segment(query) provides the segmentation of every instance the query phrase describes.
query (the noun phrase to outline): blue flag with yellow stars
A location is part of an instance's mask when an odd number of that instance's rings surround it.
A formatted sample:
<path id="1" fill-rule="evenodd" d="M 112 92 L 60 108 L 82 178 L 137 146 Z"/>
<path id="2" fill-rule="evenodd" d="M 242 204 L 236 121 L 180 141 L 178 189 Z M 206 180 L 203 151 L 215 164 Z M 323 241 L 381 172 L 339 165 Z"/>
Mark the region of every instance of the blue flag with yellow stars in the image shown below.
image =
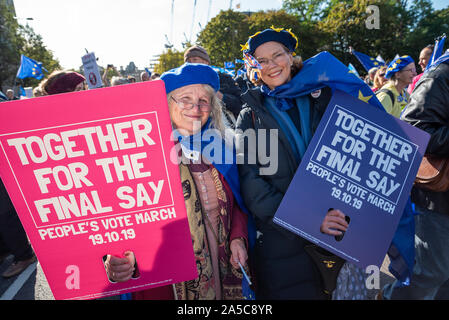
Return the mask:
<path id="1" fill-rule="evenodd" d="M 224 64 L 224 68 L 227 69 L 231 69 L 235 68 L 235 66 L 234 62 L 230 61 L 232 62 L 225 62 Z"/>
<path id="2" fill-rule="evenodd" d="M 262 86 L 262 91 L 269 96 L 275 97 L 279 99 L 289 99 L 311 93 L 326 86 L 331 88 L 333 93 L 336 90 L 341 90 L 365 102 L 384 110 L 382 105 L 373 93 L 369 86 L 352 72 L 341 62 L 329 52 L 324 51 L 304 61 L 301 71 L 287 83 L 278 87 L 270 91 L 267 86 Z"/>
<path id="3" fill-rule="evenodd" d="M 360 62 L 362 65 L 366 70 L 368 72 L 371 68 L 378 67 L 385 65 L 385 63 L 377 60 L 374 58 L 362 53 L 352 50 L 351 52 L 352 52 Z"/>
<path id="4" fill-rule="evenodd" d="M 21 57 L 21 64 L 16 76 L 16 77 L 20 79 L 29 78 L 34 78 L 40 80 L 44 77 L 43 70 L 46 70 L 42 67 L 42 63 L 36 61 L 22 54 Z"/>

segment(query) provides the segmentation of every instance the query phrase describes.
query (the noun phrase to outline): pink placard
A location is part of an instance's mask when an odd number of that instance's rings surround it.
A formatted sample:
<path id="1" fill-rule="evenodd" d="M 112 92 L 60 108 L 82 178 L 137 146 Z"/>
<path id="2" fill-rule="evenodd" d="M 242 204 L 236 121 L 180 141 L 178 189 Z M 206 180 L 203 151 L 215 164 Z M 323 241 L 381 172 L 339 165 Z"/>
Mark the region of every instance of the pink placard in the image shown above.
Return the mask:
<path id="1" fill-rule="evenodd" d="M 178 166 L 170 157 L 175 150 L 171 135 L 171 126 L 163 81 L 153 81 L 3 103 L 0 107 L 0 174 L 37 256 L 56 299 L 91 299 L 151 288 L 194 279 L 197 275 Z M 134 251 L 140 275 L 126 282 L 115 283 L 108 280 L 102 259 L 107 253 L 121 256 L 128 250 Z"/>

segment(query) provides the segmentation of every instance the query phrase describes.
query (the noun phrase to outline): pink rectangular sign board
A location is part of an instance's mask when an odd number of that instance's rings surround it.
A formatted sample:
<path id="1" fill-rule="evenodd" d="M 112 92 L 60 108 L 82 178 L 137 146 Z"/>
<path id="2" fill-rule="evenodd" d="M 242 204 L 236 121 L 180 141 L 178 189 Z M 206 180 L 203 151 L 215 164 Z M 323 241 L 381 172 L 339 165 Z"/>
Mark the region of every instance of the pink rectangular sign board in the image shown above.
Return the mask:
<path id="1" fill-rule="evenodd" d="M 0 176 L 5 185 L 56 299 L 92 299 L 146 289 L 194 279 L 197 275 L 178 166 L 170 157 L 176 155 L 163 81 L 153 81 L 3 103 L 0 107 Z M 123 283 L 110 282 L 106 274 L 103 259 L 107 253 L 122 257 L 127 250 L 134 251 L 140 275 Z"/>

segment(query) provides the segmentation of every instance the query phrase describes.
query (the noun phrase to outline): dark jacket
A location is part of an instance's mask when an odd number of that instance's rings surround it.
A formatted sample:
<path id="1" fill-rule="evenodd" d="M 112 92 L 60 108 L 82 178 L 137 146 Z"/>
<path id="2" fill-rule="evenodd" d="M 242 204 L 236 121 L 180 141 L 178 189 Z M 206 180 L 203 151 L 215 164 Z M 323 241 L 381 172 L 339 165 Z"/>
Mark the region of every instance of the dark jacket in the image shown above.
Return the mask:
<path id="1" fill-rule="evenodd" d="M 303 247 L 310 242 L 273 223 L 272 219 L 299 165 L 294 156 L 286 136 L 281 130 L 277 122 L 264 106 L 264 98 L 259 88 L 253 88 L 241 96 L 245 104 L 238 118 L 236 127 L 244 132 L 247 129 L 277 129 L 278 134 L 277 141 L 277 171 L 270 175 L 260 175 L 259 169 L 270 165 L 262 166 L 263 159 L 258 155 L 256 164 L 247 163 L 240 165 L 239 170 L 242 196 L 248 209 L 255 218 L 257 230 L 264 235 L 258 237 L 255 248 L 255 262 L 256 280 L 258 287 L 256 296 L 261 299 L 319 299 L 324 298 L 319 272 Z M 331 89 L 323 88 L 319 97 L 313 98 L 309 95 L 311 103 L 311 117 L 310 122 L 312 134 L 314 133 L 331 98 Z M 238 153 L 250 154 L 246 144 L 242 149 L 238 145 Z M 266 137 L 266 150 L 270 150 L 270 138 Z M 256 145 L 256 155 L 260 144 L 258 138 Z"/>
<path id="2" fill-rule="evenodd" d="M 445 62 L 430 70 L 423 75 L 417 84 L 411 96 L 411 100 L 403 114 L 401 119 L 431 134 L 431 138 L 427 147 L 426 153 L 443 157 L 449 157 L 449 63 Z M 449 214 L 449 191 L 445 192 L 433 192 L 414 187 L 412 190 L 412 201 L 417 205 L 432 211 Z"/>
<path id="3" fill-rule="evenodd" d="M 228 110 L 233 114 L 235 118 L 237 118 L 242 106 L 242 102 L 240 98 L 241 92 L 239 87 L 232 77 L 230 75 L 223 73 L 219 73 L 220 85 L 220 91 L 223 95 L 223 102 L 227 110 Z"/>
<path id="4" fill-rule="evenodd" d="M 239 87 L 243 95 L 247 91 L 255 87 L 255 85 L 248 79 L 247 74 L 246 72 L 240 75 L 235 77 L 234 79 L 237 84 Z"/>

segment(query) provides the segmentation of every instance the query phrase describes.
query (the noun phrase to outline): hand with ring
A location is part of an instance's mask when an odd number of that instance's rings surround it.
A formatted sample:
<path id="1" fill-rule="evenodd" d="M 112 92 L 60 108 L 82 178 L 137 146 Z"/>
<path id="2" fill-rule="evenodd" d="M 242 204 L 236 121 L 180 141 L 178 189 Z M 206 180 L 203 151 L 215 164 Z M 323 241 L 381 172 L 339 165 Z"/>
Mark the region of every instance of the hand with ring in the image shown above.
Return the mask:
<path id="1" fill-rule="evenodd" d="M 134 253 L 130 251 L 124 252 L 124 258 L 120 258 L 109 254 L 104 262 L 105 268 L 109 279 L 114 282 L 122 282 L 127 281 L 132 278 L 135 271 L 135 265 L 136 263 Z"/>

